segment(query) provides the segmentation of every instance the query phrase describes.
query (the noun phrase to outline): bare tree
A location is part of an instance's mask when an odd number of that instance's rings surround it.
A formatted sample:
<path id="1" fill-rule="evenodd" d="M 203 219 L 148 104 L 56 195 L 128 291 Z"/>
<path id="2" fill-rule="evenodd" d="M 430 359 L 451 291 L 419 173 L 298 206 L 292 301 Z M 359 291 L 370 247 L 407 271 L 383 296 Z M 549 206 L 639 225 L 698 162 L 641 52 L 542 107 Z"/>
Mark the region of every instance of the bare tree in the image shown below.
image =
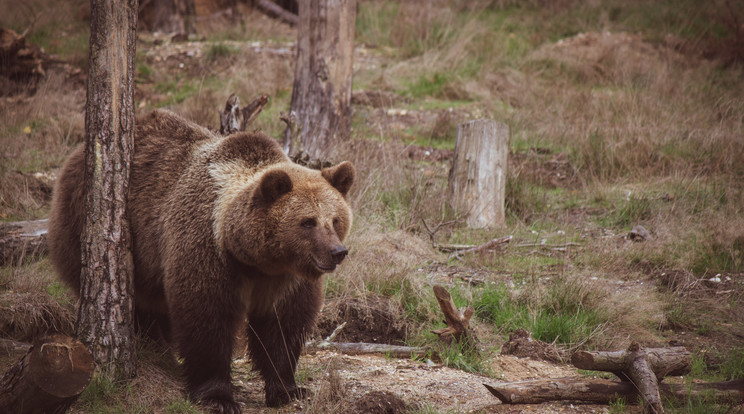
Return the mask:
<path id="1" fill-rule="evenodd" d="M 298 42 L 295 75 L 290 109 L 297 126 L 289 125 L 285 134 L 286 148 L 292 158 L 303 152 L 311 159 L 316 160 L 324 158 L 332 144 L 349 137 L 351 128 L 351 106 L 352 62 L 356 8 L 356 0 L 309 0 L 299 2 Z M 298 136 L 301 146 L 292 144 L 294 134 Z"/>
<path id="2" fill-rule="evenodd" d="M 133 266 L 130 248 L 131 241 L 126 209 L 129 179 L 129 168 L 133 153 L 134 119 L 134 67 L 137 14 L 137 0 L 91 0 L 91 32 L 86 114 L 86 173 L 85 177 L 86 199 L 86 222 L 82 237 L 82 266 L 80 299 L 76 334 L 92 353 L 98 369 L 106 375 L 117 378 L 132 378 L 136 373 L 133 327 Z"/>

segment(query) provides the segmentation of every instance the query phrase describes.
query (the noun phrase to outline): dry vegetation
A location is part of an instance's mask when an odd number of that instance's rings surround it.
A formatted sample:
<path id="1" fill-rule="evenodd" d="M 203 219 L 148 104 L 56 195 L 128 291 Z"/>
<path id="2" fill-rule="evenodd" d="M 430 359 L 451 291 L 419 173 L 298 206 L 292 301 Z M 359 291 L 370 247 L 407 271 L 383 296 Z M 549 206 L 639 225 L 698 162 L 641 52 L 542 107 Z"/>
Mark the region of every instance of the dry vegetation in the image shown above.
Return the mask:
<path id="1" fill-rule="evenodd" d="M 564 350 L 620 348 L 635 340 L 649 346 L 683 345 L 696 353 L 694 379 L 727 379 L 744 377 L 744 45 L 744 7 L 735 2 L 583 0 L 547 1 L 362 1 L 359 6 L 354 90 L 357 97 L 351 139 L 334 157 L 354 161 L 360 175 L 351 195 L 356 218 L 349 240 L 350 260 L 326 280 L 326 306 L 318 335 L 327 335 L 342 318 L 357 321 L 346 337 L 359 341 L 402 341 L 431 348 L 448 367 L 494 377 L 520 379 L 496 353 L 513 329 L 522 328 Z M 36 19 L 30 40 L 69 64 L 49 67 L 45 78 L 24 93 L 0 97 L 0 220 L 9 221 L 44 218 L 55 171 L 83 137 L 84 80 L 87 39 L 83 0 L 31 0 L 22 8 L 0 0 L 0 25 L 20 31 Z M 233 91 L 246 101 L 267 93 L 272 99 L 254 125 L 277 139 L 284 132 L 278 114 L 288 108 L 293 74 L 293 29 L 247 9 L 238 18 L 199 20 L 200 39 L 178 44 L 144 32 L 139 34 L 136 103 L 140 113 L 164 106 L 210 128 L 218 125 L 217 111 Z M 457 123 L 485 116 L 507 123 L 511 129 L 506 228 L 493 231 L 471 230 L 447 207 L 446 182 Z M 55 282 L 47 260 L 0 269 L 0 336 L 24 340 L 48 329 L 69 331 L 74 311 L 69 292 Z M 96 382 L 76 407 L 78 412 L 194 412 L 196 408 L 181 398 L 174 362 L 143 344 L 141 378 L 128 387 Z M 337 359 L 315 355 L 299 371 L 316 398 L 282 411 L 345 412 L 356 406 L 361 413 L 373 406 L 350 383 L 374 382 L 375 375 L 351 378 Z M 470 353 L 440 345 L 431 331 L 443 325 L 431 288 L 432 284 L 446 284 L 459 306 L 473 305 L 481 352 Z M 503 235 L 513 235 L 512 243 L 497 252 L 455 258 L 437 251 L 437 243 L 481 243 Z M 499 407 L 457 405 L 400 391 L 409 411 L 495 410 Z M 244 360 L 236 364 L 243 400 L 249 410 L 262 410 L 260 383 Z M 668 404 L 669 409 L 688 412 L 735 409 L 692 401 Z M 638 223 L 652 234 L 646 242 L 631 242 L 625 235 Z M 398 401 L 380 392 L 376 396 L 394 406 Z"/>

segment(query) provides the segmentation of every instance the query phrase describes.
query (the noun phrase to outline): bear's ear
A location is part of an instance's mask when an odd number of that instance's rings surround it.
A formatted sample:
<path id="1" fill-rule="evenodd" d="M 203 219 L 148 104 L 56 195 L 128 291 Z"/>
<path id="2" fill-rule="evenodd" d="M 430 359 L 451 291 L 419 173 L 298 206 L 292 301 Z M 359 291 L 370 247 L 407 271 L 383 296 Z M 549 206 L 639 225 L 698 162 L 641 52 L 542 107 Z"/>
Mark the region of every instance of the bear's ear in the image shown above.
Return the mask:
<path id="1" fill-rule="evenodd" d="M 255 197 L 267 205 L 270 205 L 277 201 L 281 196 L 288 193 L 292 190 L 293 186 L 291 179 L 285 171 L 279 170 L 272 170 L 265 173 L 261 178 Z"/>
<path id="2" fill-rule="evenodd" d="M 321 173 L 324 178 L 344 196 L 346 196 L 355 179 L 355 169 L 352 163 L 348 161 L 345 161 L 335 166 L 323 169 Z"/>

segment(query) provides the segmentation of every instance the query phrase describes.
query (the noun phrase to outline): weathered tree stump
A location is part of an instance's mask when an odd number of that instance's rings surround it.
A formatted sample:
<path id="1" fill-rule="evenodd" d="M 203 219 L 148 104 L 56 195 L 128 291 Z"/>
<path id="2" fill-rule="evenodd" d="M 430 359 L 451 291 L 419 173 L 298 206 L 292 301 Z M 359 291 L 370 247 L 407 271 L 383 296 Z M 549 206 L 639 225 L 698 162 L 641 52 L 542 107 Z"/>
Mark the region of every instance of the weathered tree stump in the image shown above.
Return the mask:
<path id="1" fill-rule="evenodd" d="M 46 337 L 30 348 L 29 352 L 22 358 L 0 378 L 0 412 L 7 413 L 64 413 L 91 381 L 94 368 L 93 358 L 86 348 L 80 341 L 63 335 L 55 334 Z"/>
<path id="2" fill-rule="evenodd" d="M 537 404 L 552 401 L 579 401 L 603 404 L 609 404 L 621 396 L 631 403 L 636 402 L 639 395 L 637 388 L 629 381 L 619 381 L 597 378 L 584 378 L 573 377 L 569 378 L 531 380 L 483 385 L 504 404 Z M 744 403 L 744 379 L 724 382 L 681 384 L 660 384 L 660 394 L 667 398 L 671 397 L 682 400 L 686 400 L 690 397 L 706 397 L 722 403 Z"/>
<path id="3" fill-rule="evenodd" d="M 505 223 L 505 191 L 509 134 L 509 126 L 487 119 L 479 119 L 459 125 L 452 167 L 450 171 L 448 189 L 452 206 L 457 212 L 466 214 L 466 225 L 475 228 L 490 228 L 503 227 Z"/>
<path id="4" fill-rule="evenodd" d="M 285 133 L 285 142 L 290 141 L 293 133 L 299 132 L 302 143 L 302 147 L 310 161 L 326 159 L 334 145 L 339 141 L 348 139 L 351 131 L 351 93 L 353 69 L 352 64 L 356 10 L 356 0 L 309 0 L 299 2 L 299 21 L 297 27 L 298 36 L 295 75 L 289 112 L 295 115 L 297 124 L 296 128 L 288 127 Z M 293 158 L 297 156 L 294 146 L 287 155 Z"/>
<path id="5" fill-rule="evenodd" d="M 248 126 L 252 123 L 261 111 L 268 101 L 268 95 L 261 95 L 241 110 L 239 97 L 235 94 L 231 94 L 227 101 L 224 109 L 220 114 L 220 134 L 225 135 L 229 135 L 233 133 L 246 130 Z"/>
<path id="6" fill-rule="evenodd" d="M 474 313 L 474 309 L 471 305 L 460 311 L 455 305 L 448 291 L 439 285 L 433 287 L 434 293 L 436 298 L 445 317 L 447 327 L 432 331 L 446 342 L 450 342 L 454 338 L 455 341 L 463 343 L 467 340 L 469 345 L 474 345 L 475 337 L 469 333 L 469 323 L 471 318 Z"/>
<path id="7" fill-rule="evenodd" d="M 47 232 L 48 220 L 27 221 L 8 223 L 0 223 L 0 265 L 22 264 L 26 258 L 37 258 L 42 256 L 47 253 L 48 248 L 46 234 Z"/>

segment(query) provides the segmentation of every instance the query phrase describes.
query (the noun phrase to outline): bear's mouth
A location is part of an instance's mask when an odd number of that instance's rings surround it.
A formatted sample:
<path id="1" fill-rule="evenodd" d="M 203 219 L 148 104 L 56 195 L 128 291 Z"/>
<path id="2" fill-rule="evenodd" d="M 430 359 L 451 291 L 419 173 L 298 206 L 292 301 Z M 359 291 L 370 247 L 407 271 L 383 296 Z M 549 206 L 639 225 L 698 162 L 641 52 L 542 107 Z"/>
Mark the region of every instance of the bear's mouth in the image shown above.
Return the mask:
<path id="1" fill-rule="evenodd" d="M 314 264 L 316 268 L 323 272 L 331 272 L 335 270 L 336 266 L 335 264 L 327 265 L 320 262 L 320 261 L 313 257 L 312 259 Z"/>

